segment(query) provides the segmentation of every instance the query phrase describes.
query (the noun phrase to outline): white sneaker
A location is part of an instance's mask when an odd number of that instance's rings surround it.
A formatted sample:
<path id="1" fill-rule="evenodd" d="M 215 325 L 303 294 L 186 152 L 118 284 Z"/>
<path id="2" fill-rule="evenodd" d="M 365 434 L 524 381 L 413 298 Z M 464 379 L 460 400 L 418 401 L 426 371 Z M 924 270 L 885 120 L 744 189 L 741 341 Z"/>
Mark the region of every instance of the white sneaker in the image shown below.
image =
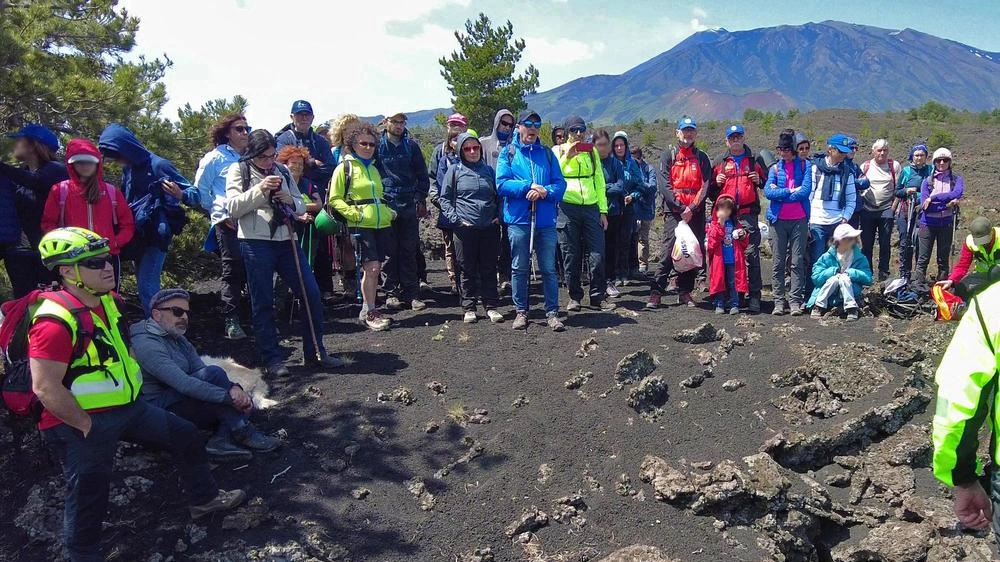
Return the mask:
<path id="1" fill-rule="evenodd" d="M 495 310 L 491 309 L 487 311 L 487 315 L 491 323 L 503 323 L 504 319 L 504 316 Z"/>
<path id="2" fill-rule="evenodd" d="M 463 322 L 468 324 L 477 323 L 478 319 L 475 311 L 468 311 L 464 315 Z"/>
<path id="3" fill-rule="evenodd" d="M 606 291 L 607 296 L 612 298 L 616 298 L 620 296 L 620 291 L 612 284 L 608 284 Z"/>

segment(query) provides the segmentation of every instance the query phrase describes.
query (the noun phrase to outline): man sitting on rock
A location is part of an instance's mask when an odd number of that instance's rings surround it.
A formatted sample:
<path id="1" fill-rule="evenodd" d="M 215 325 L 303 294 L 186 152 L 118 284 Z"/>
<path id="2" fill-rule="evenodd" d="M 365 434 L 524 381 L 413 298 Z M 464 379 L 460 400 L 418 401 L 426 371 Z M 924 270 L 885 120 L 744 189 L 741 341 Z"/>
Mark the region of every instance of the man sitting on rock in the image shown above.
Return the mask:
<path id="1" fill-rule="evenodd" d="M 194 347 L 184 336 L 190 317 L 189 294 L 181 289 L 164 289 L 155 294 L 150 303 L 150 318 L 133 324 L 130 329 L 133 353 L 145 376 L 140 395 L 148 402 L 165 409 L 191 422 L 201 429 L 213 430 L 216 434 L 206 443 L 206 450 L 211 457 L 221 460 L 247 460 L 252 457 L 252 452 L 271 452 L 281 444 L 279 440 L 262 434 L 249 423 L 248 417 L 254 406 L 250 396 L 238 385 L 230 381 L 225 371 L 218 366 L 206 366 Z"/>
<path id="2" fill-rule="evenodd" d="M 1000 229 L 993 226 L 986 217 L 975 217 L 970 226 L 970 233 L 962 247 L 959 260 L 947 279 L 937 282 L 947 291 L 953 287 L 958 295 L 967 301 L 1000 279 Z"/>

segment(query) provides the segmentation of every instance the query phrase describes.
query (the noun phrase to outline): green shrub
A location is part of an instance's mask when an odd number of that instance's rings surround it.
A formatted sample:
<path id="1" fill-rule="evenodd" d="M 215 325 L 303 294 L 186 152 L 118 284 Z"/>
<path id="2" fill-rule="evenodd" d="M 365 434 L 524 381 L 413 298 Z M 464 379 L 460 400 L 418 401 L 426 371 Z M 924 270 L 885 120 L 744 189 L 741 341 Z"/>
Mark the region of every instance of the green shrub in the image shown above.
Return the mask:
<path id="1" fill-rule="evenodd" d="M 943 129 L 935 128 L 927 141 L 928 146 L 932 151 L 938 148 L 943 147 L 954 148 L 957 143 L 957 139 L 954 134 L 949 131 Z"/>

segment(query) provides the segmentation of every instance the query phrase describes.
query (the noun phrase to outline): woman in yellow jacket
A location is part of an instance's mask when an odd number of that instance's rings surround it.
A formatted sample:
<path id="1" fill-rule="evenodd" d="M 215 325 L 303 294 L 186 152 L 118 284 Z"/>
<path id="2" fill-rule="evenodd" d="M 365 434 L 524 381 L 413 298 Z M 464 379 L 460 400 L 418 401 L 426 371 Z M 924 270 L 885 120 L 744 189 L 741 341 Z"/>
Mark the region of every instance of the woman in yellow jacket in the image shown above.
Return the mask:
<path id="1" fill-rule="evenodd" d="M 363 271 L 361 290 L 363 303 L 359 319 L 373 331 L 382 331 L 389 327 L 390 321 L 378 312 L 376 301 L 381 265 L 392 245 L 392 232 L 391 225 L 396 213 L 383 201 L 383 187 L 381 178 L 373 162 L 378 141 L 377 132 L 371 124 L 359 122 L 351 125 L 344 134 L 346 154 L 336 169 L 331 182 L 330 206 L 344 218 L 351 233 L 356 235 L 355 252 L 360 253 Z"/>

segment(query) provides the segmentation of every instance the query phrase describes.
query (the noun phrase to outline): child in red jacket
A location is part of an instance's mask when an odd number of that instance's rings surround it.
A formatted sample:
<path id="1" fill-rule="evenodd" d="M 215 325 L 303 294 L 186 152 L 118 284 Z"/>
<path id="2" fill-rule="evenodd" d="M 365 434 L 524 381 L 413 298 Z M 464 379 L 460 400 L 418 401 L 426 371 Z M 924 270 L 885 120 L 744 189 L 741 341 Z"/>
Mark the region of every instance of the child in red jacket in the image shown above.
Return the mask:
<path id="1" fill-rule="evenodd" d="M 747 270 L 744 253 L 749 241 L 747 234 L 734 217 L 735 200 L 730 195 L 720 195 L 713 208 L 715 218 L 707 228 L 707 251 L 709 270 L 709 292 L 714 300 L 716 314 L 724 314 L 727 300 L 730 307 L 729 313 L 733 315 L 738 314 L 740 295 L 748 292 Z"/>
<path id="2" fill-rule="evenodd" d="M 54 185 L 50 191 L 44 208 L 41 225 L 43 233 L 65 226 L 74 226 L 86 228 L 108 239 L 110 252 L 115 272 L 117 290 L 120 279 L 120 263 L 118 257 L 122 249 L 133 237 L 135 231 L 133 214 L 120 190 L 111 184 L 104 182 L 101 153 L 92 143 L 84 139 L 74 139 L 67 144 L 66 161 L 69 179 Z"/>

